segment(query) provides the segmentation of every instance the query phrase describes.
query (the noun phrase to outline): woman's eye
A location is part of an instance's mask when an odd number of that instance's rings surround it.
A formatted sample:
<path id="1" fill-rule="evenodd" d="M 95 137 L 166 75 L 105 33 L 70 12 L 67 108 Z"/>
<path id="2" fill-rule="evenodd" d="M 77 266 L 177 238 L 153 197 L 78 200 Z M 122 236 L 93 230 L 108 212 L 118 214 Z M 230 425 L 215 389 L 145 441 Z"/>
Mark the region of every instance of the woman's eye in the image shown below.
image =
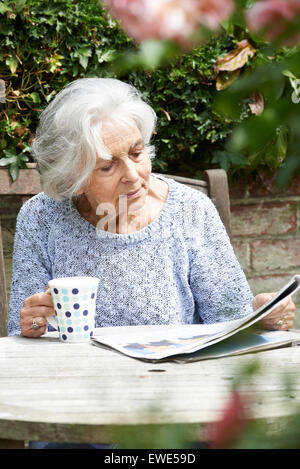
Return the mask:
<path id="1" fill-rule="evenodd" d="M 108 171 L 112 168 L 112 164 L 111 166 L 101 168 L 101 171 L 107 172 Z"/>
<path id="2" fill-rule="evenodd" d="M 140 151 L 138 152 L 131 153 L 133 154 L 131 156 L 134 158 L 138 158 L 141 154 L 143 152 Z"/>

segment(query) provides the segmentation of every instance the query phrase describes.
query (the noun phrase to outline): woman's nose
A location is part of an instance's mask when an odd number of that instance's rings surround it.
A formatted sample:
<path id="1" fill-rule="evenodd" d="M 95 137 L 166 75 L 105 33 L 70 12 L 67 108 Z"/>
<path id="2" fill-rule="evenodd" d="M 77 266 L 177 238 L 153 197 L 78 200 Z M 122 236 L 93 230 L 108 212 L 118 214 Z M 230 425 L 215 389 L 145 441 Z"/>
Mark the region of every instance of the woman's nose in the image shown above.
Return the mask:
<path id="1" fill-rule="evenodd" d="M 134 162 L 129 159 L 125 162 L 124 161 L 124 166 L 122 178 L 122 182 L 125 183 L 131 182 L 136 182 L 139 178 L 139 174 L 138 174 L 136 166 Z"/>

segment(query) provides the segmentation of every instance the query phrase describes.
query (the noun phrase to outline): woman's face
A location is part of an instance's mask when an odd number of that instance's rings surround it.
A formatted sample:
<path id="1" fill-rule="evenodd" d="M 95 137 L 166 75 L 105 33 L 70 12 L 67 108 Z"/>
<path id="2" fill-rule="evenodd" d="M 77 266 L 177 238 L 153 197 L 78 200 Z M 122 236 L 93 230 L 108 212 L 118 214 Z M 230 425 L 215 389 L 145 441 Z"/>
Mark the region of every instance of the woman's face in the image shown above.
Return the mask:
<path id="1" fill-rule="evenodd" d="M 99 154 L 95 168 L 89 180 L 89 184 L 84 190 L 85 195 L 95 213 L 99 204 L 113 204 L 117 214 L 128 210 L 132 213 L 142 208 L 145 204 L 149 188 L 151 169 L 151 162 L 147 152 L 141 135 L 137 127 L 134 123 L 130 124 L 119 124 L 114 122 L 103 126 L 102 133 L 102 137 L 104 144 L 112 156 L 112 160 L 103 160 Z"/>

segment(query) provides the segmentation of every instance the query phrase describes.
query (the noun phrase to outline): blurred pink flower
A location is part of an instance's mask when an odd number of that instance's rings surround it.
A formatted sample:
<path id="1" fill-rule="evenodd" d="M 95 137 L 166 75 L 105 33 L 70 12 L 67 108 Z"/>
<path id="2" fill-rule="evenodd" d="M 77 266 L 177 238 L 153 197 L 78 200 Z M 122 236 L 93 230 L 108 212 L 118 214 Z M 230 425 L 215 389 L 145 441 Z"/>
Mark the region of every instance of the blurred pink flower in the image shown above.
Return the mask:
<path id="1" fill-rule="evenodd" d="M 236 443 L 237 440 L 241 437 L 247 426 L 248 422 L 246 408 L 246 403 L 237 390 L 233 390 L 224 408 L 219 421 L 208 423 L 204 429 L 204 437 L 207 445 L 212 449 L 222 449 L 229 448 Z"/>
<path id="2" fill-rule="evenodd" d="M 196 31 L 201 24 L 211 29 L 217 29 L 222 20 L 229 18 L 234 8 L 234 4 L 233 0 L 103 0 L 104 4 L 114 17 L 118 19 L 126 32 L 138 42 L 151 38 L 162 39 L 172 39 L 184 44 L 188 42 L 190 35 Z"/>
<path id="3" fill-rule="evenodd" d="M 211 29 L 217 29 L 222 21 L 229 19 L 234 10 L 235 5 L 233 0 L 199 0 L 198 2 L 199 22 L 205 25 Z"/>
<path id="4" fill-rule="evenodd" d="M 296 18 L 300 13 L 300 0 L 262 0 L 258 2 L 251 8 L 247 11 L 246 16 L 249 28 L 249 29 L 255 32 L 263 31 L 265 39 L 271 41 L 275 40 L 288 31 L 289 28 Z M 293 44 L 299 41 L 299 34 L 294 34 L 284 41 L 289 44 Z"/>

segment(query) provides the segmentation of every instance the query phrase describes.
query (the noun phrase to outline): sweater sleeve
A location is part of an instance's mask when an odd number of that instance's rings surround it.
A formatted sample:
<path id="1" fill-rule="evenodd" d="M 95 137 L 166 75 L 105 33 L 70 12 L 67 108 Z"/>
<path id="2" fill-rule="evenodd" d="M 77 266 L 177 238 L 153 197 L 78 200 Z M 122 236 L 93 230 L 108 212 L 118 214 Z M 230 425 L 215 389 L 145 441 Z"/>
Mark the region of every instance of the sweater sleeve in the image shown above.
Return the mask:
<path id="1" fill-rule="evenodd" d="M 48 233 L 45 212 L 45 208 L 41 202 L 41 198 L 37 196 L 25 203 L 18 214 L 14 241 L 13 264 L 10 299 L 8 330 L 8 335 L 16 335 L 20 334 L 19 315 L 25 299 L 30 296 L 36 293 L 45 291 L 48 282 L 51 278 L 51 263 L 48 255 L 47 244 Z"/>
<path id="2" fill-rule="evenodd" d="M 225 228 L 213 203 L 208 197 L 201 194 L 194 206 L 195 215 L 194 220 L 196 230 L 191 230 L 196 234 L 190 241 L 189 257 L 190 261 L 190 283 L 195 303 L 195 312 L 202 323 L 211 323 L 236 319 L 251 313 L 253 296 L 243 271 L 236 257 Z"/>

